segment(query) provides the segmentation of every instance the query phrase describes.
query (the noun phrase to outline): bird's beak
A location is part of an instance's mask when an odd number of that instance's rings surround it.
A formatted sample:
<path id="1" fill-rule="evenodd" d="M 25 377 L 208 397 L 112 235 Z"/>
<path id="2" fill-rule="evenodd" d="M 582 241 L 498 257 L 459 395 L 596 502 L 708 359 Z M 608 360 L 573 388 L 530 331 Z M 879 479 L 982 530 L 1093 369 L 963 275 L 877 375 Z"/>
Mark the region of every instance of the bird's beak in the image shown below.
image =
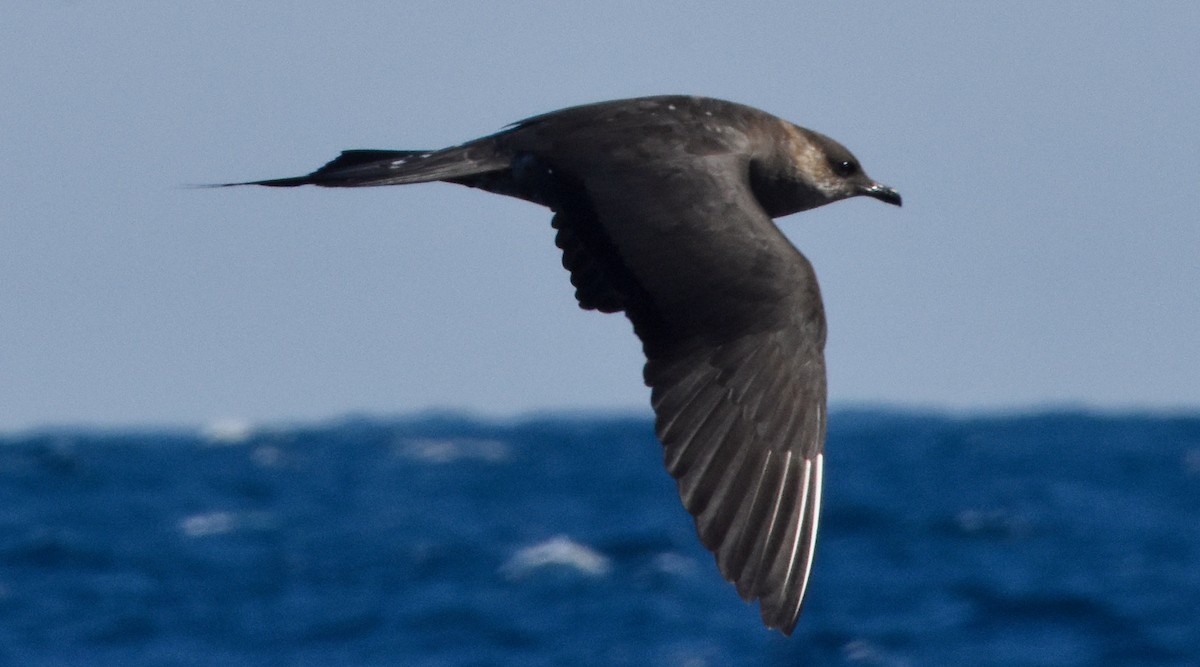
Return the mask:
<path id="1" fill-rule="evenodd" d="M 871 184 L 863 188 L 861 194 L 874 198 L 886 203 L 898 206 L 902 206 L 902 199 L 900 193 L 895 189 L 873 181 Z"/>

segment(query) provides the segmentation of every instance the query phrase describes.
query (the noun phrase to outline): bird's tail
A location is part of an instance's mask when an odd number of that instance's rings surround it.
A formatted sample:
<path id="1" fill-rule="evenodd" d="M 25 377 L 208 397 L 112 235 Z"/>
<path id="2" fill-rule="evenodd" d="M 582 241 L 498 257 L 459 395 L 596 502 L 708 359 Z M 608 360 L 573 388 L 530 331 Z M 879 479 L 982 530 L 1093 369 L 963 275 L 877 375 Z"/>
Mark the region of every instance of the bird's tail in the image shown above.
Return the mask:
<path id="1" fill-rule="evenodd" d="M 296 177 L 224 184 L 229 185 L 258 185 L 274 187 L 292 187 L 311 184 L 326 187 L 356 187 L 404 184 L 437 181 L 456 181 L 507 168 L 509 161 L 500 157 L 489 147 L 468 144 L 440 150 L 426 151 L 406 151 L 365 149 L 344 151 L 336 158 L 308 175 Z"/>

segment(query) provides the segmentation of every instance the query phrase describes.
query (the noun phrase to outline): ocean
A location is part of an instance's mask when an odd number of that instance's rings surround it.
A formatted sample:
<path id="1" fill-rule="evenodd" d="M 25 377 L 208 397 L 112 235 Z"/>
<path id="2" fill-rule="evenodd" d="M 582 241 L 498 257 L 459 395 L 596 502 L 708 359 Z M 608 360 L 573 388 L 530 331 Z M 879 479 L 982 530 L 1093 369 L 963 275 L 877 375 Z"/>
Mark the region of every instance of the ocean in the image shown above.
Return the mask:
<path id="1" fill-rule="evenodd" d="M 812 583 L 801 620 L 790 639 L 762 627 L 757 608 L 741 601 L 700 544 L 664 468 L 649 416 L 549 416 L 497 421 L 446 413 L 392 419 L 355 417 L 314 424 L 137 430 L 53 429 L 0 435 L 0 665 L 384 665 L 441 666 L 660 665 L 690 667 L 733 665 L 1200 665 L 1200 415 L 1113 415 L 1071 411 L 981 416 L 839 409 L 830 417 L 822 523 Z"/>

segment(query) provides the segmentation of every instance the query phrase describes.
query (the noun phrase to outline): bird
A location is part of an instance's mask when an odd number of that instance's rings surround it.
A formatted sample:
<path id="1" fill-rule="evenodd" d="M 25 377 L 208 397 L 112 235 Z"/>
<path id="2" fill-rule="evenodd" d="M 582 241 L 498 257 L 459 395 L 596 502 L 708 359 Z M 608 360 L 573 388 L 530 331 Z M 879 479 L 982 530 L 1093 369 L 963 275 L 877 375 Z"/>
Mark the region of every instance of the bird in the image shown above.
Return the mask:
<path id="1" fill-rule="evenodd" d="M 448 182 L 521 199 L 551 209 L 555 240 L 581 309 L 626 314 L 647 358 L 643 370 L 665 463 L 702 544 L 713 553 L 720 573 L 746 602 L 758 601 L 763 624 L 790 636 L 798 622 L 812 570 L 824 476 L 824 447 L 827 428 L 826 317 L 812 263 L 782 234 L 774 219 L 860 195 L 900 207 L 900 193 L 869 178 L 851 152 L 833 139 L 747 105 L 699 96 L 665 95 L 585 104 L 531 117 L 482 138 L 436 150 L 348 150 L 308 175 L 221 185 L 356 187 Z"/>

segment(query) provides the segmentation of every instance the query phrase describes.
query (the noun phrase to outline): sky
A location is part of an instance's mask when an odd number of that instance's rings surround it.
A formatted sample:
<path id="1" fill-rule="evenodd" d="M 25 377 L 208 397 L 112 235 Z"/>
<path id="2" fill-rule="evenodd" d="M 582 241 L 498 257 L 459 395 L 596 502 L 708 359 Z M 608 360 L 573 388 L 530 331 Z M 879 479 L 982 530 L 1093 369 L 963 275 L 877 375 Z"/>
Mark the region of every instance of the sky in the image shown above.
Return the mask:
<path id="1" fill-rule="evenodd" d="M 1200 408 L 1200 122 L 1200 3 L 943 3 L 641 2 L 172 3 L 168 2 L 4 2 L 0 21 L 0 431 L 64 425 L 192 425 L 233 418 L 258 423 L 447 409 L 501 417 L 549 410 L 649 412 L 639 346 L 626 319 L 579 310 L 555 246 L 548 212 L 533 205 L 448 184 L 350 190 L 189 187 L 190 185 L 306 174 L 346 148 L 434 149 L 490 133 L 524 117 L 575 104 L 661 93 L 703 94 L 750 104 L 833 137 L 852 149 L 872 176 L 904 194 L 902 210 L 863 197 L 782 219 L 781 228 L 816 265 L 829 315 L 828 363 L 832 405 L 870 404 L 971 411 L 1071 406 L 1103 410 Z"/>

